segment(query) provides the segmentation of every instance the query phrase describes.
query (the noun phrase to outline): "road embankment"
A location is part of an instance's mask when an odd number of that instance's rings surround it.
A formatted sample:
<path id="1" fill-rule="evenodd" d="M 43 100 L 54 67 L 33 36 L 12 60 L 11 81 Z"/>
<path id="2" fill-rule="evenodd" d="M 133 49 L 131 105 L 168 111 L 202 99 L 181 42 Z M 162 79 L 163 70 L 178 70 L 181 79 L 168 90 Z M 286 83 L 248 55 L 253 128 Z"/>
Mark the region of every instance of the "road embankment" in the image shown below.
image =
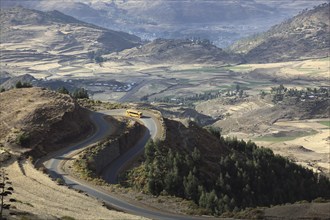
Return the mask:
<path id="1" fill-rule="evenodd" d="M 106 139 L 91 145 L 91 146 L 82 151 L 73 163 L 74 171 L 77 171 L 78 175 L 84 179 L 95 178 L 99 178 L 104 169 L 116 159 L 125 153 L 143 136 L 146 131 L 145 126 L 138 122 L 130 119 L 126 125 L 125 131 L 117 135 L 112 135 L 107 138 Z"/>

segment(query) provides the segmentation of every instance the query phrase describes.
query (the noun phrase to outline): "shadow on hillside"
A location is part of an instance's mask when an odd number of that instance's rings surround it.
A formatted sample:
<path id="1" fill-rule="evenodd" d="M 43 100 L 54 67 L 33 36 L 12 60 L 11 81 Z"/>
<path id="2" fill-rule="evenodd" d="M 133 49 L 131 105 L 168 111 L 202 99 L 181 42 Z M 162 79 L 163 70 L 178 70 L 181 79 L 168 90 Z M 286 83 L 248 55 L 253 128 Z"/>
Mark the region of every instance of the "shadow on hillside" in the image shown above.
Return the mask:
<path id="1" fill-rule="evenodd" d="M 23 175 L 26 176 L 26 174 L 23 164 L 24 160 L 20 157 L 18 158 L 17 159 L 18 166 Z"/>
<path id="2" fill-rule="evenodd" d="M 68 160 L 75 160 L 72 158 L 68 158 L 61 156 L 57 156 L 59 157 L 55 157 L 55 159 L 64 160 L 70 161 Z"/>

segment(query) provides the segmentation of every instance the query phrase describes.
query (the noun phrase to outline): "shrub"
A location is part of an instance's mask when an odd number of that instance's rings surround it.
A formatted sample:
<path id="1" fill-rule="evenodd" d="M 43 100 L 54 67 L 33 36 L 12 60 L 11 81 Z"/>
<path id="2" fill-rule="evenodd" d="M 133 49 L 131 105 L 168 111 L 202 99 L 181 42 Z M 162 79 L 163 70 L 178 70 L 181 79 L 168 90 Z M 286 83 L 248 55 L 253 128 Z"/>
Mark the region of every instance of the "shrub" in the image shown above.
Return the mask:
<path id="1" fill-rule="evenodd" d="M 64 220 L 74 220 L 76 219 L 70 216 L 64 216 L 59 219 Z"/>
<path id="2" fill-rule="evenodd" d="M 16 139 L 16 143 L 22 146 L 23 147 L 29 147 L 30 145 L 30 137 L 29 135 L 25 133 L 22 133 L 18 135 Z"/>
<path id="3" fill-rule="evenodd" d="M 321 197 L 319 197 L 315 199 L 311 202 L 316 203 L 325 203 L 329 201 Z"/>
<path id="4" fill-rule="evenodd" d="M 63 185 L 64 184 L 64 180 L 62 178 L 58 178 L 55 180 L 58 185 Z"/>

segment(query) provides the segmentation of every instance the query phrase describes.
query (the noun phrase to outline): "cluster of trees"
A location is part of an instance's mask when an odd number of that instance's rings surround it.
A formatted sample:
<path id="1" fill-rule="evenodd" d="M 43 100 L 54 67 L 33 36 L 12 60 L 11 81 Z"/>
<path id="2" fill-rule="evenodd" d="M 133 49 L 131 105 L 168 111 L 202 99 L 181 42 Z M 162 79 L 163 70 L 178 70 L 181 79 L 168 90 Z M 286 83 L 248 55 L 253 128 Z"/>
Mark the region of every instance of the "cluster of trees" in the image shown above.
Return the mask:
<path id="1" fill-rule="evenodd" d="M 31 83 L 18 81 L 15 85 L 16 88 L 28 88 L 33 87 Z"/>
<path id="2" fill-rule="evenodd" d="M 105 61 L 103 57 L 101 56 L 110 52 L 106 50 L 98 50 L 96 51 L 89 51 L 87 54 L 87 58 L 96 63 L 101 63 Z"/>
<path id="3" fill-rule="evenodd" d="M 237 211 L 247 207 L 266 206 L 278 204 L 291 203 L 302 200 L 311 200 L 322 196 L 330 199 L 330 181 L 325 177 L 316 175 L 311 171 L 300 166 L 280 156 L 276 155 L 269 149 L 257 147 L 253 142 L 240 141 L 235 138 L 228 138 L 224 139 L 217 131 L 211 129 L 211 132 L 217 136 L 222 145 L 229 149 L 229 153 L 218 155 L 218 163 L 212 166 L 218 167 L 216 175 L 207 173 L 209 164 L 203 156 L 198 148 L 194 148 L 192 151 L 175 149 L 168 146 L 163 142 L 154 142 L 150 141 L 145 148 L 145 163 L 138 169 L 143 170 L 142 180 L 137 180 L 134 170 L 128 176 L 128 183 L 132 186 L 145 190 L 154 195 L 158 195 L 163 194 L 176 196 L 191 200 L 195 203 L 203 210 L 211 214 L 218 215 L 227 211 Z"/>
<path id="4" fill-rule="evenodd" d="M 205 101 L 218 98 L 224 96 L 231 97 L 236 96 L 240 98 L 244 97 L 244 90 L 237 84 L 233 90 L 228 89 L 226 92 L 220 90 L 218 91 L 210 91 L 193 95 L 192 96 L 184 97 L 176 97 L 178 98 L 167 97 L 155 98 L 154 101 L 157 102 L 174 103 L 178 104 L 182 103 L 184 105 L 190 106 L 194 103 L 200 101 Z M 144 96 L 142 101 L 146 101 L 148 96 Z"/>
<path id="5" fill-rule="evenodd" d="M 154 101 L 159 102 L 171 103 L 175 103 L 177 104 L 181 103 L 185 105 L 190 105 L 198 101 L 204 101 L 221 97 L 221 91 L 212 92 L 210 91 L 211 92 L 206 92 L 186 97 L 179 97 L 175 98 L 167 97 L 155 98 Z"/>
<path id="6" fill-rule="evenodd" d="M 56 91 L 63 94 L 67 94 L 76 99 L 89 99 L 88 91 L 87 90 L 83 88 L 79 88 L 75 89 L 72 93 L 68 92 L 70 91 L 64 87 L 61 87 Z"/>
<path id="7" fill-rule="evenodd" d="M 294 98 L 298 101 L 309 99 L 322 98 L 329 98 L 329 88 L 322 88 L 324 87 L 316 88 L 308 88 L 299 90 L 295 88 L 291 88 L 289 89 L 285 87 L 281 84 L 280 86 L 276 87 L 271 87 L 272 102 L 277 103 L 281 101 L 285 101 L 286 98 Z M 262 91 L 261 96 L 265 96 L 265 95 L 264 91 L 263 93 Z"/>
<path id="8" fill-rule="evenodd" d="M 15 85 L 15 88 L 30 88 L 34 86 L 31 84 L 31 83 L 18 81 Z M 0 89 L 0 93 L 5 92 L 6 90 L 5 88 L 1 87 Z"/>

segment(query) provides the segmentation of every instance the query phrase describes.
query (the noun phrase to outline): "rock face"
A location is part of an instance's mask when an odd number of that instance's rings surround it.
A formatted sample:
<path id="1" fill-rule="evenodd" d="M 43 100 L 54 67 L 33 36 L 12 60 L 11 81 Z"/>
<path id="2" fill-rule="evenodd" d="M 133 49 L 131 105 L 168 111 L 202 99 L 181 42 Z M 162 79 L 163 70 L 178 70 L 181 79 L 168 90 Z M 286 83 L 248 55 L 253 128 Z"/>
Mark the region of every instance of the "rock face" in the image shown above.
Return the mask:
<path id="1" fill-rule="evenodd" d="M 239 52 L 245 54 L 245 59 L 251 63 L 263 63 L 284 61 L 305 58 L 309 58 L 329 56 L 330 42 L 329 36 L 330 34 L 329 22 L 330 16 L 330 3 L 325 3 L 318 6 L 311 10 L 302 12 L 293 18 L 271 28 L 269 31 L 255 37 L 237 42 L 232 47 L 233 52 Z"/>
<path id="2" fill-rule="evenodd" d="M 127 130 L 116 137 L 111 137 L 104 141 L 95 144 L 86 149 L 80 156 L 80 159 L 76 161 L 76 163 L 81 171 L 85 171 L 87 170 L 92 172 L 93 177 L 99 177 L 106 166 L 107 167 L 110 163 L 128 150 L 138 142 L 139 138 L 145 133 L 146 129 L 143 125 L 135 121 L 131 121 L 131 123 Z"/>
<path id="3" fill-rule="evenodd" d="M 80 107 L 70 96 L 47 90 L 40 88 L 23 88 L 21 89 L 14 89 L 0 93 L 0 143 L 9 149 L 20 152 L 24 152 L 28 151 L 32 156 L 38 157 L 55 150 L 64 147 L 64 143 L 73 141 L 83 137 L 92 130 L 92 125 L 89 120 L 88 111 Z"/>

